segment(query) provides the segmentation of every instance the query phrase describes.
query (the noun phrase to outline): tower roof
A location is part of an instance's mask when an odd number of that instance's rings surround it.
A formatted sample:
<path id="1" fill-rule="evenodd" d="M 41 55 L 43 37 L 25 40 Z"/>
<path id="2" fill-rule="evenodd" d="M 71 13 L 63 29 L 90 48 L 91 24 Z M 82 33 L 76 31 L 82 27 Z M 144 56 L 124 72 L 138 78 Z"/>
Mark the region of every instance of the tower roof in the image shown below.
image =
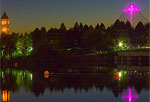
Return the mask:
<path id="1" fill-rule="evenodd" d="M 6 13 L 4 11 L 4 13 L 1 18 L 2 19 L 8 19 L 8 17 Z"/>

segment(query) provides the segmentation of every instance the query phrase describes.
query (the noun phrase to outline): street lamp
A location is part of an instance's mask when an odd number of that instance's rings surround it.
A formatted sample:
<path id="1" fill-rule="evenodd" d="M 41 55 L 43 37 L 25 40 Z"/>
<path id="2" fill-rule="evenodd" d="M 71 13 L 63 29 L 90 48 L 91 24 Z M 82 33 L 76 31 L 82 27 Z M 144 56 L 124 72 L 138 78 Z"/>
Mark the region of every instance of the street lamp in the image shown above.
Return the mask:
<path id="1" fill-rule="evenodd" d="M 121 42 L 119 42 L 119 47 L 122 47 L 123 45 L 123 43 Z"/>

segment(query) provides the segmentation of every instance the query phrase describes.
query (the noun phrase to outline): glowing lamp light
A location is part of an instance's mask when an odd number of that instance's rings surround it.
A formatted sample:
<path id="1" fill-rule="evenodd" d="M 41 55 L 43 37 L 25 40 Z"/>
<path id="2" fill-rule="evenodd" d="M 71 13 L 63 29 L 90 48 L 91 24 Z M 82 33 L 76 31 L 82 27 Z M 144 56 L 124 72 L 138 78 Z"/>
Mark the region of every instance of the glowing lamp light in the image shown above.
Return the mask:
<path id="1" fill-rule="evenodd" d="M 140 12 L 140 8 L 137 8 L 132 2 L 127 8 L 122 11 L 125 12 L 126 12 L 130 14 L 130 22 L 132 25 L 133 14 L 136 12 Z"/>
<path id="2" fill-rule="evenodd" d="M 122 47 L 123 45 L 123 43 L 121 41 L 119 44 L 119 47 Z"/>
<path id="3" fill-rule="evenodd" d="M 122 75 L 121 71 L 120 73 L 119 71 L 119 77 L 123 76 Z"/>
<path id="4" fill-rule="evenodd" d="M 31 52 L 33 49 L 34 48 L 30 48 Z"/>
<path id="5" fill-rule="evenodd" d="M 31 73 L 30 75 L 31 81 L 33 79 L 33 75 Z"/>
<path id="6" fill-rule="evenodd" d="M 49 71 L 45 71 L 44 74 L 44 78 L 49 78 L 50 75 Z"/>

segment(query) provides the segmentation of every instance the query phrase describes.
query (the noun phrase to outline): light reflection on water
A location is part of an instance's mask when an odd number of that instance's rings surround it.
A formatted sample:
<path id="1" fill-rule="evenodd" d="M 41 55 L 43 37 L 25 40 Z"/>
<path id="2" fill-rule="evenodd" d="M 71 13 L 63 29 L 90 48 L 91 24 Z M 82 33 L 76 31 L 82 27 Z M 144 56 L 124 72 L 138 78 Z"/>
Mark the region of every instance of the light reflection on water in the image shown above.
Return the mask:
<path id="1" fill-rule="evenodd" d="M 139 96 L 138 95 L 135 91 L 133 94 L 133 90 L 129 87 L 126 91 L 127 91 L 127 93 L 123 93 L 122 95 L 122 99 L 126 102 L 132 102 L 138 99 Z"/>
<path id="2" fill-rule="evenodd" d="M 2 96 L 1 101 L 4 102 L 10 102 L 8 101 L 15 102 L 19 101 L 24 102 L 49 102 L 49 100 L 55 101 L 58 102 L 63 102 L 60 100 L 64 100 L 64 102 L 68 102 L 70 101 L 74 102 L 82 100 L 82 102 L 100 102 L 98 101 L 105 102 L 142 102 L 141 100 L 145 100 L 143 102 L 149 102 L 149 97 L 148 99 L 150 89 L 149 88 L 149 72 L 128 71 L 126 70 L 111 69 L 101 68 L 101 71 L 100 71 L 96 73 L 74 73 L 76 74 L 68 73 L 53 73 L 47 70 L 43 71 L 36 72 L 32 72 L 27 70 L 21 70 L 13 69 L 1 70 L 0 77 L 1 75 L 1 98 Z"/>
<path id="3" fill-rule="evenodd" d="M 4 92 L 3 90 L 1 94 L 2 96 L 1 95 L 2 102 L 9 102 L 10 100 L 10 91 L 6 90 L 4 90 Z"/>

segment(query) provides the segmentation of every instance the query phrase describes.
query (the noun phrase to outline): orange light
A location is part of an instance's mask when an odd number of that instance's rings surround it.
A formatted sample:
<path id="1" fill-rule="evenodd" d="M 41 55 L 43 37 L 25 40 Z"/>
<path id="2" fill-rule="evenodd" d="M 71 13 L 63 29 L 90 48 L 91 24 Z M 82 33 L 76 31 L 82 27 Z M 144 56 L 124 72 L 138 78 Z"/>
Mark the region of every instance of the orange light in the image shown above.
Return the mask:
<path id="1" fill-rule="evenodd" d="M 2 32 L 7 32 L 7 28 L 2 28 Z"/>
<path id="2" fill-rule="evenodd" d="M 18 63 L 16 61 L 15 66 L 16 67 L 18 67 Z"/>
<path id="3" fill-rule="evenodd" d="M 2 21 L 2 25 L 6 25 L 7 23 L 7 21 Z M 9 23 L 9 22 L 8 21 L 8 23 Z"/>
<path id="4" fill-rule="evenodd" d="M 10 92 L 6 90 L 4 91 L 2 91 L 2 102 L 8 102 L 10 99 Z"/>
<path id="5" fill-rule="evenodd" d="M 50 75 L 49 71 L 45 71 L 44 74 L 44 78 L 49 78 Z"/>
<path id="6" fill-rule="evenodd" d="M 119 78 L 119 73 L 118 72 L 114 72 L 113 74 L 113 78 L 114 80 L 118 80 Z"/>

